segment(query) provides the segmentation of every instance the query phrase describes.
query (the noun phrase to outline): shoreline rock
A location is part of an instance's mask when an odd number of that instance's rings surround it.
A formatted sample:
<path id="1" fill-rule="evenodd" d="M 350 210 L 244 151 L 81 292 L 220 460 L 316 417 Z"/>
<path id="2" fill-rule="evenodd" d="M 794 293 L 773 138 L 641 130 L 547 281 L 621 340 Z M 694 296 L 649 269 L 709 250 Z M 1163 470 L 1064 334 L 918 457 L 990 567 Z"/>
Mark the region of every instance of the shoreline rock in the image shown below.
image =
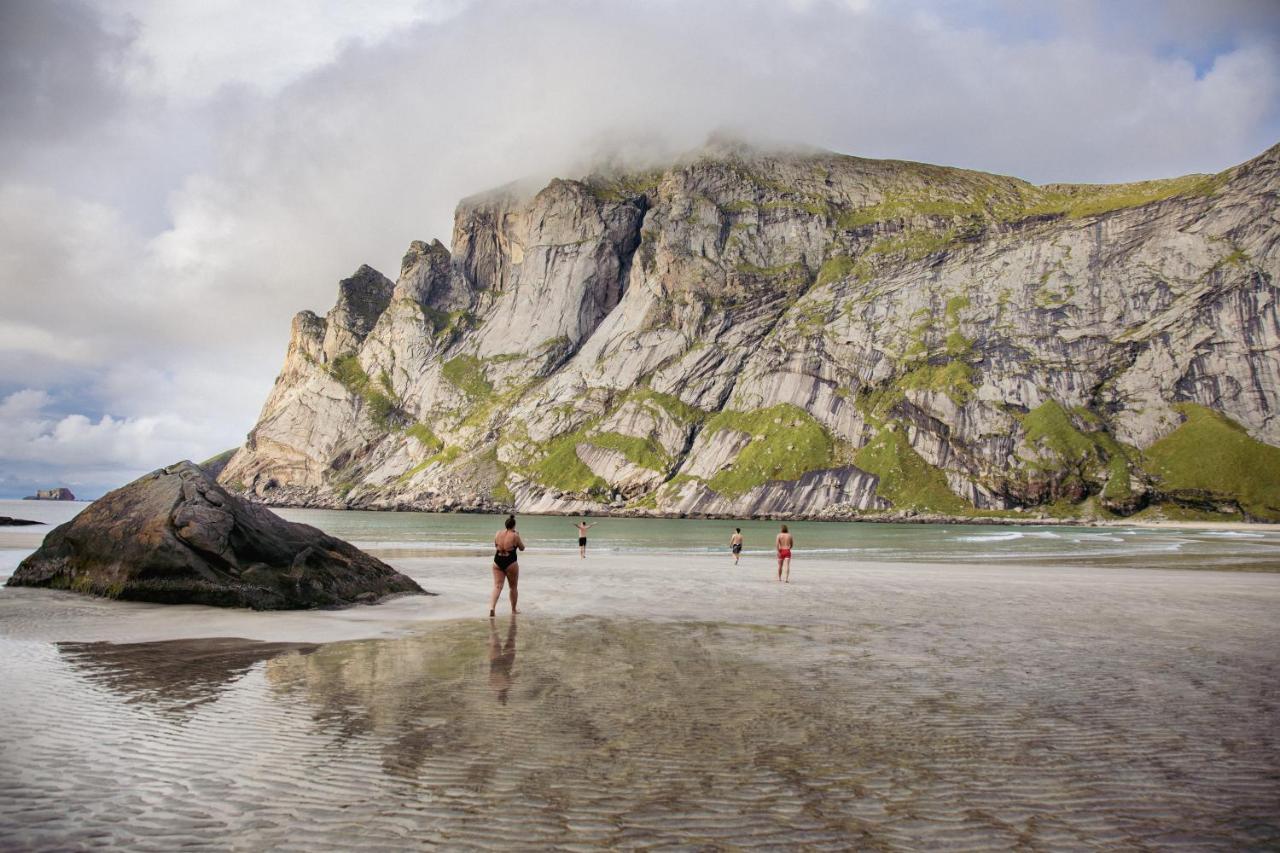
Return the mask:
<path id="1" fill-rule="evenodd" d="M 0 527 L 11 526 L 25 526 L 44 525 L 45 522 L 17 518 L 5 516 L 0 516 Z"/>
<path id="2" fill-rule="evenodd" d="M 50 532 L 39 549 L 22 561 L 6 585 L 52 588 L 127 600 L 252 608 L 258 610 L 302 609 L 372 603 L 393 594 L 424 593 L 415 581 L 346 542 L 307 525 L 284 521 L 261 505 L 245 501 L 222 488 L 203 470 L 187 460 L 149 474 L 98 499 L 75 518 Z"/>

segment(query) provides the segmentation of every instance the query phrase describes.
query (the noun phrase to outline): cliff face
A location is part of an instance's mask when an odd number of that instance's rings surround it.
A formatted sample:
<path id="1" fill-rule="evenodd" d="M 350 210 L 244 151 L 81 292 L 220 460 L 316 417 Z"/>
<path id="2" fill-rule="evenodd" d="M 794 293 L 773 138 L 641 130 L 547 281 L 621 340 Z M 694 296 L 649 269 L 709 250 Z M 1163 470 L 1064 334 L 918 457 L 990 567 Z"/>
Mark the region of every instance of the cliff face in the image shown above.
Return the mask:
<path id="1" fill-rule="evenodd" d="M 1280 146 L 1225 173 L 1115 186 L 1034 186 L 1016 179 L 913 163 L 719 146 L 660 171 L 554 181 L 531 198 L 504 190 L 465 200 L 457 210 L 451 252 L 438 242 L 412 244 L 395 284 L 367 266 L 340 284 L 338 302 L 324 319 L 306 311 L 295 317 L 286 362 L 258 422 L 219 479 L 269 502 L 351 507 L 516 508 L 523 511 L 626 510 L 663 513 L 840 515 L 913 509 L 965 515 L 1040 506 L 1051 513 L 1133 513 L 1148 505 L 1280 519 L 1280 321 L 1278 314 Z"/>

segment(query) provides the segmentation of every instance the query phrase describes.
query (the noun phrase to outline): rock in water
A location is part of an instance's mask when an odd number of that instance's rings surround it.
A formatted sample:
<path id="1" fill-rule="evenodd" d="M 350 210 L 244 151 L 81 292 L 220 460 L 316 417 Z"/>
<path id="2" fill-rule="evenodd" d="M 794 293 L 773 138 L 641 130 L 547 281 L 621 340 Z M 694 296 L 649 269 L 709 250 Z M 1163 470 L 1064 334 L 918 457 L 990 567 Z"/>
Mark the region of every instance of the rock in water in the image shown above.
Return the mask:
<path id="1" fill-rule="evenodd" d="M 231 495 L 195 464 L 185 461 L 156 471 L 102 497 L 69 522 L 52 530 L 38 550 L 21 562 L 7 584 L 69 590 L 124 599 L 165 603 L 190 603 L 266 610 L 329 607 L 377 600 L 390 594 L 424 592 L 413 580 L 353 546 L 309 526 L 285 521 L 266 509 Z"/>
<path id="2" fill-rule="evenodd" d="M 38 490 L 35 495 L 25 497 L 24 500 L 70 501 L 75 501 L 76 497 L 70 490 L 64 487 L 60 487 L 46 490 Z"/>

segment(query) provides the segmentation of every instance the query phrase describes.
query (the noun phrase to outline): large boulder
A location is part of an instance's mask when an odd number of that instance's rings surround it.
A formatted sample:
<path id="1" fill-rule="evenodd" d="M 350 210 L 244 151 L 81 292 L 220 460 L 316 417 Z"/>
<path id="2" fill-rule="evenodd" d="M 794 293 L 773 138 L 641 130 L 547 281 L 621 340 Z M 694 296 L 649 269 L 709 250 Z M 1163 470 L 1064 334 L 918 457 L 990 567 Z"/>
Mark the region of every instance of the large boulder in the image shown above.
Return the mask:
<path id="1" fill-rule="evenodd" d="M 195 463 L 184 461 L 149 474 L 98 499 L 71 521 L 52 530 L 38 550 L 22 561 L 6 585 L 62 589 L 129 600 L 249 607 L 260 610 L 316 608 L 375 601 L 393 593 L 424 593 L 415 581 L 353 546 L 310 526 L 285 521 L 266 509 L 231 495 Z"/>

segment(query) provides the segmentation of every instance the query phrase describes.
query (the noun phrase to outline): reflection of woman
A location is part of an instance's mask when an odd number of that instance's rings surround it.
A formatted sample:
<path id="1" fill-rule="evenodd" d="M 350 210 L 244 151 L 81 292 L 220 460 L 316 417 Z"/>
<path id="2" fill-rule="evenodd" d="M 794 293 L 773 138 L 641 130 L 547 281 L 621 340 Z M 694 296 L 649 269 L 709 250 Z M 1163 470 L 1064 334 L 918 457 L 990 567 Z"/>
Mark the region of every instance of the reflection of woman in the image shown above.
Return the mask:
<path id="1" fill-rule="evenodd" d="M 501 704 L 506 704 L 509 691 L 513 681 L 512 670 L 516 654 L 516 646 L 517 620 L 513 615 L 508 630 L 505 645 L 500 642 L 495 623 L 490 621 L 489 654 L 490 666 L 489 683 Z"/>
<path id="2" fill-rule="evenodd" d="M 489 616 L 494 617 L 496 604 L 505 583 L 509 585 L 509 598 L 513 614 L 518 612 L 517 607 L 519 567 L 517 551 L 525 549 L 525 545 L 515 529 L 516 521 L 514 516 L 509 516 L 505 523 L 504 528 L 495 535 L 495 554 L 492 567 L 493 587 L 490 601 Z"/>

